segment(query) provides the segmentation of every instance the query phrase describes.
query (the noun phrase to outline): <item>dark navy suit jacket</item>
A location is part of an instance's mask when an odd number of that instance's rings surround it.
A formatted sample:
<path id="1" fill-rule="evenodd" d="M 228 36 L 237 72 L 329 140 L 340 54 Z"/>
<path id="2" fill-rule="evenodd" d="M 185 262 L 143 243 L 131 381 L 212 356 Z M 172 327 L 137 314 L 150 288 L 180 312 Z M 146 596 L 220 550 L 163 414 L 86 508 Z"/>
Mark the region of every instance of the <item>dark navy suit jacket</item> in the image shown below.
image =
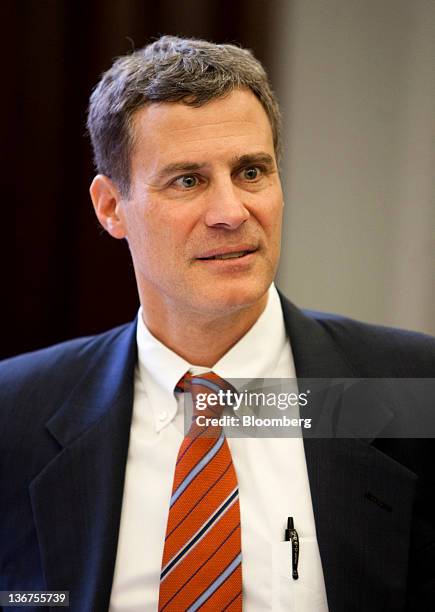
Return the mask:
<path id="1" fill-rule="evenodd" d="M 69 590 L 72 612 L 104 612 L 108 609 L 115 562 L 132 409 L 134 372 L 136 361 L 135 322 L 94 337 L 79 339 L 2 362 L 0 373 L 0 590 Z M 330 612 L 430 611 L 435 607 L 435 550 L 434 449 L 432 440 L 392 439 L 380 437 L 392 416 L 387 409 L 376 411 L 378 436 L 373 439 L 304 439 L 304 443 L 317 532 Z M 423 335 L 367 325 L 336 316 L 302 312 L 282 297 L 284 317 L 292 347 L 298 378 L 352 377 L 435 377 L 435 339 Z M 149 489 L 149 503 L 153 504 L 153 491 Z"/>

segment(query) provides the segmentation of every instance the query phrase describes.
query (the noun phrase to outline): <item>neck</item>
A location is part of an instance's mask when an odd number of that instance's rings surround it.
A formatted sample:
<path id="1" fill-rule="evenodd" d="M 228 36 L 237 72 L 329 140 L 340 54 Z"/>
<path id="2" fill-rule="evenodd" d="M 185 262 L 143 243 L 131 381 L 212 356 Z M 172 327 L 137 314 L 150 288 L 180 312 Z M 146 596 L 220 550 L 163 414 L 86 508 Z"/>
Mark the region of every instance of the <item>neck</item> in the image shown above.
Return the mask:
<path id="1" fill-rule="evenodd" d="M 142 305 L 142 314 L 145 325 L 156 338 L 166 346 L 191 364 L 210 368 L 242 338 L 256 322 L 266 307 L 267 301 L 267 293 L 257 303 L 229 314 L 208 316 L 201 314 L 166 312 L 160 309 L 156 311 L 143 300 Z"/>

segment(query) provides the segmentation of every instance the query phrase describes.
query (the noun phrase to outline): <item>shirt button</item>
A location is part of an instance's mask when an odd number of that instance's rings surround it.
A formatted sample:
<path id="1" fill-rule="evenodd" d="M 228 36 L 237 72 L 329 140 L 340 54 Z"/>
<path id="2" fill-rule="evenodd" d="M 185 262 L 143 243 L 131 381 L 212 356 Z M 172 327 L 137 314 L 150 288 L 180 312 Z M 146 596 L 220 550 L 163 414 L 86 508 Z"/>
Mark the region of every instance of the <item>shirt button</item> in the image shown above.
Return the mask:
<path id="1" fill-rule="evenodd" d="M 161 422 L 165 421 L 167 419 L 168 415 L 167 411 L 161 411 L 163 412 L 159 413 L 158 418 Z"/>

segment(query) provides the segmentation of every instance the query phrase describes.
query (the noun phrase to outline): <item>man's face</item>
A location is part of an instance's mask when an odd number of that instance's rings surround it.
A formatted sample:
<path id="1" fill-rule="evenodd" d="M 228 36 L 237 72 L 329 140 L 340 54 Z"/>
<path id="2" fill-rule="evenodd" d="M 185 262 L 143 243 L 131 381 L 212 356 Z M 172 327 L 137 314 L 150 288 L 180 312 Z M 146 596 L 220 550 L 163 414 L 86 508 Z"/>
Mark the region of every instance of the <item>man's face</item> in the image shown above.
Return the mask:
<path id="1" fill-rule="evenodd" d="M 117 209 L 131 251 L 142 304 L 146 315 L 147 311 L 198 315 L 215 317 L 256 305 L 262 300 L 275 274 L 279 256 L 283 200 L 280 181 L 276 164 L 271 127 L 264 109 L 253 93 L 247 90 L 236 90 L 229 95 L 197 108 L 180 103 L 153 103 L 134 113 L 131 129 L 134 141 L 131 165 L 131 189 L 128 199 L 120 200 Z"/>

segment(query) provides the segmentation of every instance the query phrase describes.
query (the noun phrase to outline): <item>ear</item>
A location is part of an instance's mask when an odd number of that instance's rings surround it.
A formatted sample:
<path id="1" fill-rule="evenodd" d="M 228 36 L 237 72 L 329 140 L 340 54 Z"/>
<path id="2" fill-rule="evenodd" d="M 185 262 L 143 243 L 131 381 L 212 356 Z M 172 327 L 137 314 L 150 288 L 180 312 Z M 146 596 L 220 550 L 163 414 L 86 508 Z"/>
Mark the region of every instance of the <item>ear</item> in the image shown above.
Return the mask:
<path id="1" fill-rule="evenodd" d="M 118 215 L 118 208 L 123 199 L 120 194 L 118 189 L 111 179 L 104 175 L 100 174 L 94 178 L 90 187 L 90 194 L 96 215 L 100 223 L 107 232 L 114 238 L 121 239 L 126 236 L 126 230 L 122 220 Z"/>

